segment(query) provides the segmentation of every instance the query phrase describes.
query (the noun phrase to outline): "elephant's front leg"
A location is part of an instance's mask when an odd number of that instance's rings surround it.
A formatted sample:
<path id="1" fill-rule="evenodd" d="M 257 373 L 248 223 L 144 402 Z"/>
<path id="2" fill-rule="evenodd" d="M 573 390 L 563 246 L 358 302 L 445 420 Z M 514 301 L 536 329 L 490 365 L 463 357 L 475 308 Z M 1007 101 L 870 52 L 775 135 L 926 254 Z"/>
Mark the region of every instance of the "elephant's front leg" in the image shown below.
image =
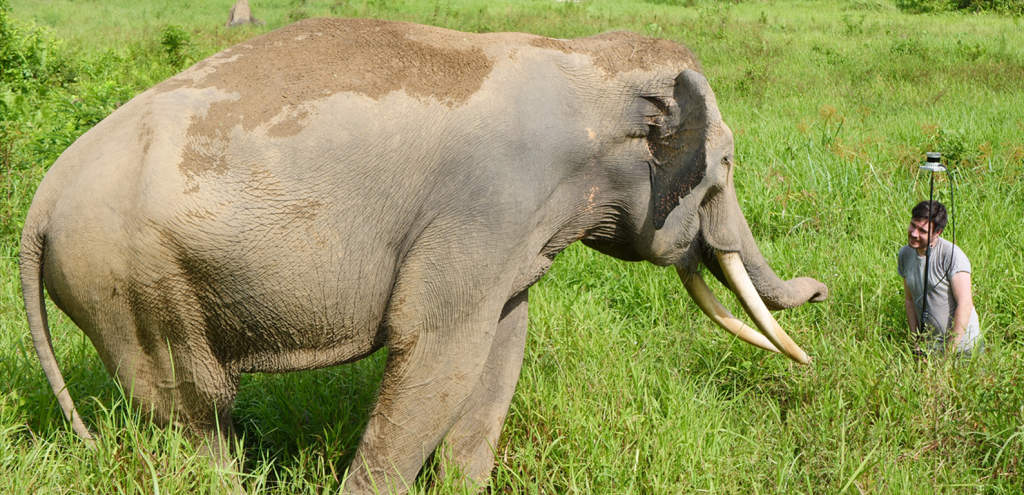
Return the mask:
<path id="1" fill-rule="evenodd" d="M 480 489 L 484 487 L 492 470 L 502 428 L 520 375 L 528 326 L 528 292 L 524 291 L 508 302 L 502 312 L 484 369 L 462 415 L 449 431 L 442 447 L 441 478 L 445 479 L 444 470 L 457 468 L 468 482 Z"/>
<path id="2" fill-rule="evenodd" d="M 378 399 L 353 461 L 343 492 L 352 494 L 407 493 L 425 461 L 430 457 L 445 435 L 462 414 L 484 368 L 492 343 L 502 306 L 502 301 L 476 301 L 476 306 L 464 307 L 449 301 L 442 303 L 402 298 L 402 293 L 395 296 L 405 306 L 389 314 L 388 358 Z"/>

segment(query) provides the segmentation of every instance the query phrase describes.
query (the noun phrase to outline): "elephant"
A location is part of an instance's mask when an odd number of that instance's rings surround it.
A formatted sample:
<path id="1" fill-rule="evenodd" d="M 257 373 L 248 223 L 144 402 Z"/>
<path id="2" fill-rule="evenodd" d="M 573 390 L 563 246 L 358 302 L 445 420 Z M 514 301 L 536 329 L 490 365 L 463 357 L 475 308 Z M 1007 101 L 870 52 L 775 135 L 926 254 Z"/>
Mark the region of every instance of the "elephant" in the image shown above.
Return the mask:
<path id="1" fill-rule="evenodd" d="M 494 453 L 522 366 L 527 333 L 528 293 L 562 250 L 575 241 L 615 258 L 674 267 L 692 299 L 714 322 L 744 341 L 805 364 L 810 357 L 783 332 L 769 311 L 825 300 L 829 289 L 814 278 L 779 279 L 759 251 L 735 195 L 733 139 L 697 57 L 679 43 L 619 31 L 570 41 L 519 33 L 472 34 L 400 22 L 331 18 L 300 21 L 221 51 L 135 97 L 74 142 L 51 167 L 38 187 L 24 224 L 19 264 L 30 331 L 42 368 L 72 429 L 88 442 L 94 438 L 78 414 L 57 364 L 46 319 L 44 291 L 90 339 L 109 374 L 123 387 L 148 420 L 187 431 L 217 463 L 227 460 L 234 431 L 230 412 L 242 373 L 278 373 L 327 367 L 355 361 L 387 347 L 383 381 L 344 486 L 345 493 L 367 493 L 379 488 L 404 493 L 435 449 L 469 483 L 484 487 L 493 468 Z M 730 314 L 707 287 L 701 265 L 735 293 L 757 330 Z"/>

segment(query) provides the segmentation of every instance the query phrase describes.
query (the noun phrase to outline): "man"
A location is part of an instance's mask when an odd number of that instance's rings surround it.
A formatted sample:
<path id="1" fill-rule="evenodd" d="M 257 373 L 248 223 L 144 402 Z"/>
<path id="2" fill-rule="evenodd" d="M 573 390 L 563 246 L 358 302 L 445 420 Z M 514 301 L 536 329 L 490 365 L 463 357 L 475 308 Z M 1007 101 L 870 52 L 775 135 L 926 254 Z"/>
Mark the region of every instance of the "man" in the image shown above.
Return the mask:
<path id="1" fill-rule="evenodd" d="M 922 201 L 913 208 L 911 221 L 908 230 L 908 244 L 900 249 L 898 256 L 898 272 L 904 280 L 905 308 L 912 338 L 921 343 L 924 351 L 942 353 L 952 349 L 958 354 L 968 354 L 977 347 L 980 352 L 979 320 L 973 304 L 970 262 L 961 249 L 940 236 L 947 222 L 947 212 L 945 206 L 936 201 Z M 925 291 L 925 272 L 926 258 L 928 266 L 927 287 Z M 924 328 L 921 332 L 922 313 L 924 313 Z"/>

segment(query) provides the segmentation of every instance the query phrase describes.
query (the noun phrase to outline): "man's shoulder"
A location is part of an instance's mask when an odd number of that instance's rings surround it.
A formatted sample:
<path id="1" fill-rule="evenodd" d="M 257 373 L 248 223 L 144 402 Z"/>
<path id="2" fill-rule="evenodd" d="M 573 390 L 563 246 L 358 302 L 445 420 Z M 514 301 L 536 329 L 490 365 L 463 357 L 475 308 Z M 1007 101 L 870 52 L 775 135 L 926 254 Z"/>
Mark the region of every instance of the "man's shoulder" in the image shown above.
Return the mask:
<path id="1" fill-rule="evenodd" d="M 912 266 L 911 263 L 916 259 L 917 255 L 916 249 L 911 248 L 909 245 L 904 245 L 899 251 L 897 257 L 897 271 L 901 277 L 906 278 L 908 273 L 907 271 Z"/>
<path id="2" fill-rule="evenodd" d="M 903 245 L 898 252 L 897 257 L 899 261 L 903 262 L 917 256 L 917 251 L 913 248 L 908 245 Z"/>
<path id="3" fill-rule="evenodd" d="M 972 272 L 971 262 L 962 249 L 957 245 L 948 242 L 950 248 L 946 252 L 947 259 L 949 260 L 950 271 L 949 276 L 959 272 Z"/>
<path id="4" fill-rule="evenodd" d="M 954 244 L 944 238 L 939 238 L 940 243 L 938 251 L 942 257 L 952 257 L 965 260 L 968 259 L 966 255 L 959 245 Z"/>
<path id="5" fill-rule="evenodd" d="M 969 259 L 960 246 L 956 245 L 953 245 L 952 253 L 954 257 L 962 258 L 966 260 L 967 259 Z"/>

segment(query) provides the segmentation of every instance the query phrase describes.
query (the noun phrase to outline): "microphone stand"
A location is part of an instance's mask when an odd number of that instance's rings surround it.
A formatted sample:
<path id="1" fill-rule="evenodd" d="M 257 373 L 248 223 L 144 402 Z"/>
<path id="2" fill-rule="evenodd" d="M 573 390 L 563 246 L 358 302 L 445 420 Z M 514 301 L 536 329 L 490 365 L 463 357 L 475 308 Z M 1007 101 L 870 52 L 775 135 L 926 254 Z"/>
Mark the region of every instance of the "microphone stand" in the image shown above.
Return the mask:
<path id="1" fill-rule="evenodd" d="M 928 221 L 929 227 L 927 239 L 923 286 L 922 305 L 922 312 L 918 329 L 919 337 L 924 336 L 925 326 L 925 322 L 928 315 L 927 308 L 928 284 L 931 253 L 932 231 L 934 227 L 932 220 L 932 205 L 934 201 L 934 180 L 935 172 L 943 172 L 947 170 L 941 164 L 941 153 L 935 152 L 926 152 L 927 160 L 919 169 L 930 172 L 930 187 L 929 202 Z"/>

